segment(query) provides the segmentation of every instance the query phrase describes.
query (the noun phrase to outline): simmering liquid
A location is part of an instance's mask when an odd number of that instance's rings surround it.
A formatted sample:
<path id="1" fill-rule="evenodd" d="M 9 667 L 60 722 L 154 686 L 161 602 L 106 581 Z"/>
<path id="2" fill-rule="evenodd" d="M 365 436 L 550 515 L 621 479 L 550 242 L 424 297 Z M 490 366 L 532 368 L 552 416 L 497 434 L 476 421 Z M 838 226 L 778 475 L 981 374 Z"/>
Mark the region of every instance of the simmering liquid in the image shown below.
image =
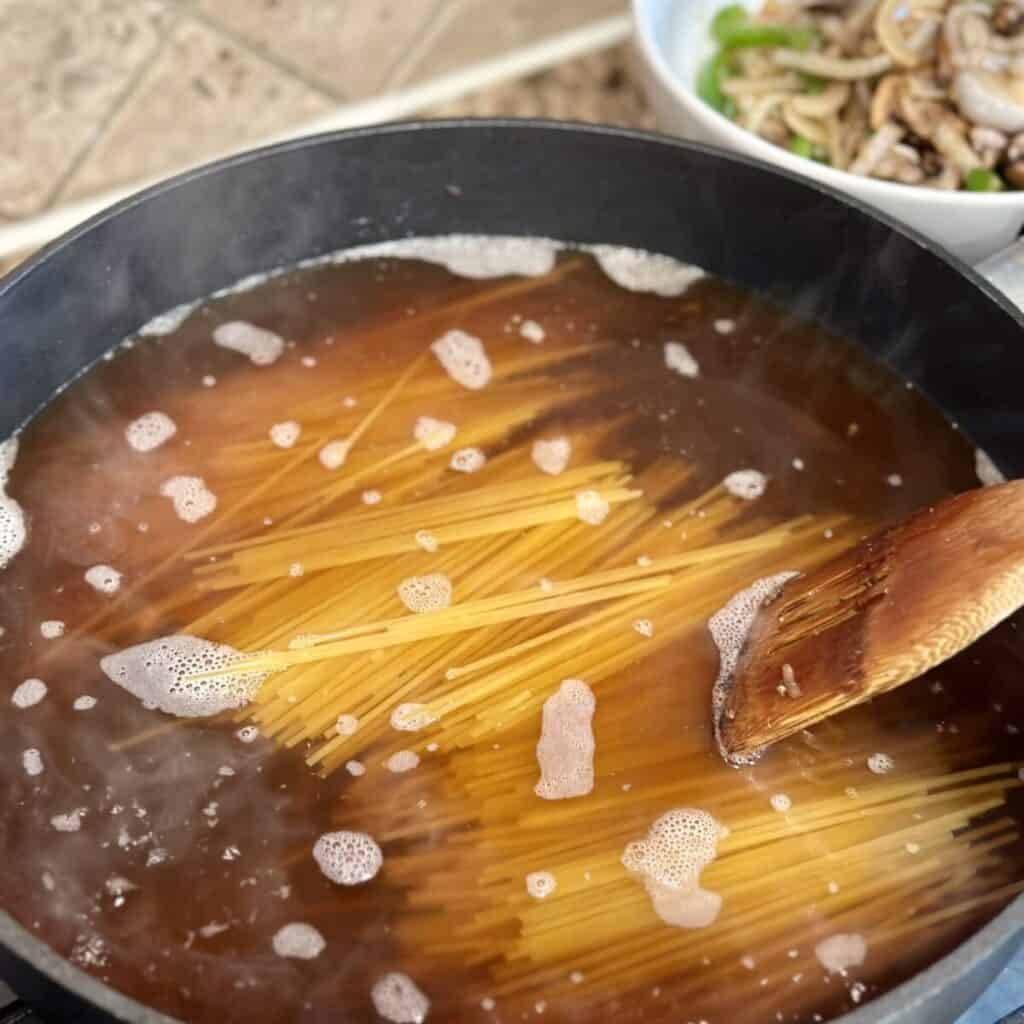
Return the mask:
<path id="1" fill-rule="evenodd" d="M 709 707 L 720 658 L 706 619 L 759 578 L 810 566 L 923 504 L 978 485 L 975 449 L 921 397 L 845 342 L 741 290 L 669 262 L 480 244 L 447 265 L 388 253 L 296 269 L 198 304 L 178 323 L 122 343 L 23 429 L 5 492 L 20 507 L 27 535 L 0 574 L 0 644 L 3 907 L 49 946 L 120 991 L 187 1021 L 823 1021 L 871 999 L 935 960 L 997 913 L 1024 885 L 1019 777 L 1023 645 L 1015 618 L 927 677 L 776 746 L 754 767 L 729 768 L 716 751 Z M 117 676 L 131 646 L 184 633 L 252 656 L 372 638 L 362 649 L 222 683 L 213 716 L 182 717 L 182 692 L 195 702 L 203 671 L 235 656 L 203 647 L 173 695 L 149 648 Z M 449 633 L 384 642 L 387 631 L 449 620 L 469 608 Z M 481 616 L 573 593 L 587 597 L 492 623 Z"/>

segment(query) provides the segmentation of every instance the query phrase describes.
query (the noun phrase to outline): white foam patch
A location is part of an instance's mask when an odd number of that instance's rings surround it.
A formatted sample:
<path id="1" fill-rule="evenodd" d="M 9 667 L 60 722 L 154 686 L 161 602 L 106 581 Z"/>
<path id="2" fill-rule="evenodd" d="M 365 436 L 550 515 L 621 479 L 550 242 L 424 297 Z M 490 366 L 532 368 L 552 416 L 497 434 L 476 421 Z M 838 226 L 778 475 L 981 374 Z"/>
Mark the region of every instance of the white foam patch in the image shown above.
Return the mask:
<path id="1" fill-rule="evenodd" d="M 78 808 L 70 812 L 55 815 L 50 818 L 50 823 L 55 831 L 67 833 L 78 832 L 81 827 L 81 820 L 86 813 L 86 808 Z"/>
<path id="2" fill-rule="evenodd" d="M 105 657 L 100 661 L 100 668 L 108 678 L 144 703 L 169 714 L 181 717 L 205 717 L 241 707 L 250 700 L 264 676 L 252 674 L 229 674 L 203 679 L 203 673 L 228 667 L 243 656 L 234 647 L 179 633 L 134 646 Z M 188 676 L 197 676 L 196 680 L 188 680 Z"/>
<path id="3" fill-rule="evenodd" d="M 371 1000 L 378 1015 L 394 1024 L 422 1024 L 429 1014 L 430 1000 L 407 975 L 399 972 L 390 972 L 377 979 L 371 990 Z"/>
<path id="4" fill-rule="evenodd" d="M 406 578 L 398 585 L 397 592 L 401 601 L 409 611 L 417 614 L 440 610 L 450 606 L 453 592 L 451 580 L 440 572 Z"/>
<path id="5" fill-rule="evenodd" d="M 175 512 L 180 519 L 189 523 L 194 523 L 212 513 L 217 508 L 217 497 L 206 486 L 204 479 L 197 476 L 180 475 L 169 478 L 160 485 L 160 495 L 171 499 Z"/>
<path id="6" fill-rule="evenodd" d="M 383 863 L 383 855 L 377 843 L 366 833 L 343 830 L 322 834 L 313 847 L 313 857 L 323 874 L 331 881 L 339 885 L 352 886 L 370 881 L 377 875 Z"/>
<path id="7" fill-rule="evenodd" d="M 123 574 L 109 565 L 99 564 L 89 568 L 84 574 L 85 582 L 99 593 L 110 596 L 117 593 L 122 583 Z"/>
<path id="8" fill-rule="evenodd" d="M 218 326 L 213 332 L 214 343 L 223 348 L 237 352 L 247 357 L 254 366 L 264 366 L 271 365 L 279 359 L 284 350 L 284 340 L 276 333 L 243 321 L 233 321 Z"/>
<path id="9" fill-rule="evenodd" d="M 318 457 L 320 462 L 326 469 L 333 471 L 339 468 L 345 463 L 351 447 L 348 441 L 336 440 L 327 443 L 319 450 Z"/>
<path id="10" fill-rule="evenodd" d="M 564 246 L 549 239 L 537 238 L 465 235 L 449 235 L 434 237 L 401 239 L 358 248 L 337 254 L 336 259 L 397 258 L 416 259 L 446 267 L 452 274 L 473 279 L 485 279 L 506 276 L 539 276 L 550 272 L 554 265 L 557 252 Z"/>
<path id="11" fill-rule="evenodd" d="M 561 436 L 551 439 L 539 439 L 533 443 L 531 451 L 532 461 L 539 470 L 549 475 L 556 476 L 561 474 L 567 467 L 571 458 L 572 450 L 571 442 L 568 437 Z"/>
<path id="12" fill-rule="evenodd" d="M 17 434 L 0 443 L 0 570 L 4 569 L 9 563 L 23 548 L 27 537 L 26 523 L 23 509 L 17 501 L 6 494 L 9 474 L 13 468 L 17 457 L 19 442 Z"/>
<path id="13" fill-rule="evenodd" d="M 46 696 L 49 689 L 43 680 L 36 678 L 28 678 L 17 686 L 12 695 L 11 702 L 14 706 L 20 709 L 26 709 L 39 704 Z"/>
<path id="14" fill-rule="evenodd" d="M 420 763 L 420 758 L 414 751 L 408 750 L 401 750 L 391 755 L 386 762 L 387 769 L 392 772 L 398 774 L 404 773 L 415 769 Z"/>
<path id="15" fill-rule="evenodd" d="M 622 288 L 630 291 L 654 293 L 666 297 L 680 296 L 693 284 L 705 276 L 705 272 L 697 266 L 684 263 L 667 256 L 654 254 L 638 249 L 607 245 L 587 246 L 606 275 Z"/>
<path id="16" fill-rule="evenodd" d="M 437 721 L 438 717 L 427 704 L 409 702 L 398 705 L 392 712 L 390 718 L 390 723 L 393 728 L 399 731 L 414 732 L 419 731 Z"/>
<path id="17" fill-rule="evenodd" d="M 130 447 L 136 451 L 143 453 L 151 451 L 163 445 L 177 433 L 177 426 L 171 417 L 160 411 L 151 411 L 128 423 L 124 431 L 126 440 Z"/>
<path id="18" fill-rule="evenodd" d="M 546 333 L 542 325 L 533 320 L 525 320 L 520 326 L 519 333 L 522 338 L 534 344 L 540 344 L 546 339 Z"/>
<path id="19" fill-rule="evenodd" d="M 429 553 L 437 552 L 439 545 L 437 539 L 429 530 L 420 530 L 415 533 L 414 537 L 415 541 L 420 548 Z"/>
<path id="20" fill-rule="evenodd" d="M 703 928 L 715 922 L 721 910 L 721 897 L 700 887 L 701 872 L 716 859 L 718 842 L 728 835 L 728 830 L 706 811 L 690 808 L 680 808 L 668 812 L 654 821 L 645 838 L 629 843 L 620 859 L 626 869 L 641 879 L 652 901 L 653 909 L 667 925 L 685 928 Z"/>
<path id="21" fill-rule="evenodd" d="M 75 699 L 72 706 L 75 711 L 85 711 L 90 710 L 95 707 L 98 702 L 96 698 L 89 695 L 82 695 Z"/>
<path id="22" fill-rule="evenodd" d="M 349 714 L 340 714 L 337 719 L 335 726 L 337 733 L 342 736 L 350 736 L 355 734 L 359 727 L 359 721 L 356 716 Z"/>
<path id="23" fill-rule="evenodd" d="M 254 742 L 259 738 L 259 731 L 256 726 L 250 725 L 238 729 L 235 733 L 236 738 L 246 744 Z"/>
<path id="24" fill-rule="evenodd" d="M 449 465 L 451 469 L 462 473 L 471 474 L 476 472 L 483 468 L 487 461 L 486 456 L 481 449 L 474 447 L 470 447 L 457 450 L 452 454 Z"/>
<path id="25" fill-rule="evenodd" d="M 881 775 L 890 773 L 894 766 L 894 761 L 889 755 L 882 753 L 874 753 L 867 758 L 867 766 L 872 773 Z"/>
<path id="26" fill-rule="evenodd" d="M 60 620 L 45 620 L 40 625 L 40 634 L 45 639 L 55 639 L 63 636 L 66 629 L 65 623 Z"/>
<path id="27" fill-rule="evenodd" d="M 284 925 L 272 937 L 272 947 L 276 955 L 286 958 L 312 960 L 319 956 L 326 947 L 326 941 L 318 929 L 304 922 L 295 922 Z"/>
<path id="28" fill-rule="evenodd" d="M 366 771 L 364 764 L 357 760 L 354 759 L 347 761 L 345 767 L 347 772 L 354 777 L 360 777 L 364 775 Z"/>
<path id="29" fill-rule="evenodd" d="M 301 435 L 301 426 L 297 421 L 289 420 L 273 424 L 269 431 L 269 436 L 272 443 L 279 448 L 286 449 L 293 447 Z"/>
<path id="30" fill-rule="evenodd" d="M 637 620 L 633 623 L 633 627 L 636 632 L 645 637 L 652 637 L 654 633 L 654 626 L 650 619 L 643 618 Z"/>
<path id="31" fill-rule="evenodd" d="M 718 674 L 712 690 L 712 716 L 716 740 L 723 757 L 731 764 L 750 764 L 757 760 L 760 752 L 742 757 L 731 757 L 725 753 L 721 740 L 720 721 L 727 698 L 732 686 L 733 674 L 741 652 L 758 611 L 764 602 L 777 596 L 786 582 L 799 574 L 789 571 L 760 579 L 735 595 L 708 620 L 708 628 L 719 654 L 720 662 Z"/>
<path id="32" fill-rule="evenodd" d="M 196 301 L 181 304 L 165 312 L 154 317 L 143 325 L 137 332 L 141 337 L 158 337 L 165 336 L 177 330 L 188 316 L 200 303 Z"/>
<path id="33" fill-rule="evenodd" d="M 722 482 L 726 490 L 734 496 L 747 501 L 752 501 L 762 496 L 767 484 L 767 479 L 763 473 L 752 469 L 743 469 L 728 474 Z"/>
<path id="34" fill-rule="evenodd" d="M 552 873 L 545 871 L 538 871 L 527 874 L 525 882 L 528 894 L 534 899 L 542 900 L 554 893 L 557 887 L 557 880 Z"/>
<path id="35" fill-rule="evenodd" d="M 591 525 L 600 525 L 607 517 L 610 511 L 610 504 L 596 490 L 586 490 L 576 494 L 575 499 L 577 516 L 581 521 Z"/>
<path id="36" fill-rule="evenodd" d="M 431 350 L 451 378 L 464 387 L 471 390 L 480 390 L 488 384 L 492 375 L 492 367 L 483 344 L 480 339 L 461 330 L 454 329 L 448 331 L 431 344 Z"/>
<path id="37" fill-rule="evenodd" d="M 815 955 L 821 965 L 830 973 L 845 975 L 850 968 L 862 966 L 867 956 L 867 942 L 860 933 L 839 933 L 818 942 L 815 947 Z"/>
<path id="38" fill-rule="evenodd" d="M 413 438 L 428 450 L 436 450 L 446 447 L 455 437 L 457 430 L 456 425 L 448 421 L 440 420 L 430 416 L 419 416 L 416 421 L 413 430 Z"/>
<path id="39" fill-rule="evenodd" d="M 21 760 L 23 769 L 26 775 L 33 777 L 37 776 L 43 773 L 45 768 L 41 752 L 35 748 L 28 748 L 22 752 Z"/>
<path id="40" fill-rule="evenodd" d="M 786 793 L 776 793 L 770 797 L 769 802 L 772 808 L 778 813 L 785 814 L 791 810 L 792 806 L 792 800 Z"/>
<path id="41" fill-rule="evenodd" d="M 535 749 L 541 777 L 535 787 L 536 795 L 547 800 L 567 799 L 586 795 L 592 791 L 594 783 L 593 763 L 595 748 L 592 720 L 596 705 L 594 694 L 587 683 L 578 679 L 565 679 L 557 691 L 543 704 L 541 736 Z"/>
<path id="42" fill-rule="evenodd" d="M 984 486 L 992 486 L 1006 482 L 1006 477 L 998 468 L 992 459 L 986 452 L 979 448 L 975 452 L 975 472 L 980 483 Z"/>
<path id="43" fill-rule="evenodd" d="M 736 327 L 736 321 L 730 318 L 719 318 L 714 320 L 713 325 L 715 332 L 721 335 L 727 335 L 733 333 Z"/>
<path id="44" fill-rule="evenodd" d="M 364 504 L 370 506 L 378 504 L 382 499 L 382 495 L 380 491 L 376 489 L 368 489 L 361 494 L 361 499 Z"/>
<path id="45" fill-rule="evenodd" d="M 699 364 L 684 344 L 680 342 L 667 342 L 664 346 L 664 359 L 666 367 L 680 375 L 689 378 L 696 378 L 699 374 Z"/>

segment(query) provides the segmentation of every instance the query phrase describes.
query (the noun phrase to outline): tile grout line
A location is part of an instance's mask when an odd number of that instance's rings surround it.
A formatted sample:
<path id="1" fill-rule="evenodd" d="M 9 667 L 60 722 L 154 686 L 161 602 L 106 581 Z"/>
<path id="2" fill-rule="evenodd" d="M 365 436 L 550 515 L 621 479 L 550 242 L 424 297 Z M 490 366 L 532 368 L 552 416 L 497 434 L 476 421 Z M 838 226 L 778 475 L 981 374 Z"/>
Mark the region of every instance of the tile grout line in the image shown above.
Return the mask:
<path id="1" fill-rule="evenodd" d="M 629 15 L 610 17 L 540 41 L 507 54 L 390 94 L 340 106 L 326 114 L 239 148 L 98 194 L 59 206 L 32 217 L 0 225 L 0 259 L 30 252 L 140 190 L 187 170 L 235 153 L 266 145 L 304 138 L 315 134 L 398 120 L 473 92 L 532 74 L 566 60 L 571 60 L 625 42 L 631 30 Z"/>
<path id="2" fill-rule="evenodd" d="M 47 195 L 44 212 L 51 210 L 57 205 L 61 195 L 104 137 L 118 115 L 126 106 L 149 70 L 166 48 L 181 16 L 176 4 L 174 9 L 167 5 L 170 18 L 165 30 L 145 57 L 139 61 L 138 67 L 131 73 L 124 87 L 109 108 L 103 122 L 99 125 L 91 138 L 74 158 Z"/>
<path id="3" fill-rule="evenodd" d="M 191 4 L 183 9 L 183 14 L 219 37 L 229 42 L 250 56 L 266 63 L 284 75 L 325 99 L 337 104 L 350 102 L 345 95 L 332 88 L 311 80 L 296 66 L 254 43 L 242 34 L 232 28 L 217 21 L 196 6 Z"/>
<path id="4" fill-rule="evenodd" d="M 442 32 L 450 25 L 453 19 L 465 6 L 465 0 L 457 0 L 453 3 L 448 0 L 438 0 L 432 12 L 433 20 L 428 23 L 427 29 L 405 54 L 399 56 L 383 78 L 380 91 L 391 91 L 398 84 L 405 80 L 407 75 L 425 55 L 437 40 Z"/>

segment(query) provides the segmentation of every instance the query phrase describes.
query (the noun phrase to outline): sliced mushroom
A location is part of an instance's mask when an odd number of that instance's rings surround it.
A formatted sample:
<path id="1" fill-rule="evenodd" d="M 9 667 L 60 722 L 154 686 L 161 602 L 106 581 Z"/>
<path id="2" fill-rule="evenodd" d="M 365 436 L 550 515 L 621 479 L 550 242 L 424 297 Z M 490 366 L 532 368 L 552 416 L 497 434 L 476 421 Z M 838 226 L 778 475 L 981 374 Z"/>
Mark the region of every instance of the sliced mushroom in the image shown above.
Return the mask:
<path id="1" fill-rule="evenodd" d="M 774 60 L 779 65 L 820 77 L 848 81 L 878 76 L 890 70 L 894 64 L 889 54 L 883 54 L 872 57 L 848 59 L 792 50 L 781 49 L 774 52 Z"/>
<path id="2" fill-rule="evenodd" d="M 931 132 L 931 139 L 937 151 L 964 176 L 981 164 L 981 159 L 968 142 L 966 135 L 966 126 L 962 120 L 949 112 L 944 111 Z"/>
<path id="3" fill-rule="evenodd" d="M 801 115 L 817 118 L 825 118 L 839 112 L 848 100 L 850 93 L 850 85 L 844 82 L 832 82 L 818 94 L 794 96 L 789 102 L 791 109 Z"/>
<path id="4" fill-rule="evenodd" d="M 1024 80 L 1001 76 L 982 71 L 960 71 L 954 78 L 953 90 L 956 101 L 962 113 L 974 123 L 1009 133 L 1024 132 Z"/>
<path id="5" fill-rule="evenodd" d="M 971 147 L 979 155 L 980 165 L 990 170 L 998 163 L 1008 145 L 1008 139 L 1005 134 L 997 130 L 983 126 L 976 125 L 970 128 L 968 136 Z"/>
<path id="6" fill-rule="evenodd" d="M 904 76 L 893 73 L 885 76 L 879 81 L 871 100 L 869 119 L 872 130 L 877 131 L 884 123 L 892 118 L 896 109 L 898 96 Z"/>
<path id="7" fill-rule="evenodd" d="M 895 63 L 910 68 L 915 67 L 923 61 L 925 55 L 923 50 L 913 49 L 903 31 L 910 12 L 910 0 L 882 0 L 875 14 L 874 23 L 875 35 L 885 51 Z"/>
<path id="8" fill-rule="evenodd" d="M 1016 189 L 1024 189 L 1024 159 L 1007 164 L 1002 171 L 1002 175 L 1007 182 Z"/>
<path id="9" fill-rule="evenodd" d="M 878 164 L 874 172 L 875 177 L 913 185 L 921 184 L 924 179 L 924 173 L 918 163 L 908 159 L 905 153 L 898 147 L 894 147 Z"/>
<path id="10" fill-rule="evenodd" d="M 887 122 L 865 142 L 849 168 L 851 173 L 867 176 L 873 173 L 875 169 L 895 144 L 901 140 L 904 134 L 902 129 L 894 122 Z"/>

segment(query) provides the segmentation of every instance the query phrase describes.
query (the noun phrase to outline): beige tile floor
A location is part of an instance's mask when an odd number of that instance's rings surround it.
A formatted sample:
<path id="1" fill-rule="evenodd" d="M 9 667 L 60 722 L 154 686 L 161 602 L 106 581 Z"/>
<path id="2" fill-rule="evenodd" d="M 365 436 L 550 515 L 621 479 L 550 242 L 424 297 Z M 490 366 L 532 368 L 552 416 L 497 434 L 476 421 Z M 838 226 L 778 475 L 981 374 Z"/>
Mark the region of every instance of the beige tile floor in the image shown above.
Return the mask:
<path id="1" fill-rule="evenodd" d="M 425 81 L 625 10 L 624 0 L 163 0 L 0 0 L 0 225 L 177 168 L 295 126 L 342 104 Z M 566 103 L 565 89 L 582 94 L 578 83 L 528 83 L 522 112 L 558 113 Z M 506 92 L 477 104 L 507 107 L 518 102 Z M 628 105 L 628 90 L 619 88 L 615 103 Z"/>

